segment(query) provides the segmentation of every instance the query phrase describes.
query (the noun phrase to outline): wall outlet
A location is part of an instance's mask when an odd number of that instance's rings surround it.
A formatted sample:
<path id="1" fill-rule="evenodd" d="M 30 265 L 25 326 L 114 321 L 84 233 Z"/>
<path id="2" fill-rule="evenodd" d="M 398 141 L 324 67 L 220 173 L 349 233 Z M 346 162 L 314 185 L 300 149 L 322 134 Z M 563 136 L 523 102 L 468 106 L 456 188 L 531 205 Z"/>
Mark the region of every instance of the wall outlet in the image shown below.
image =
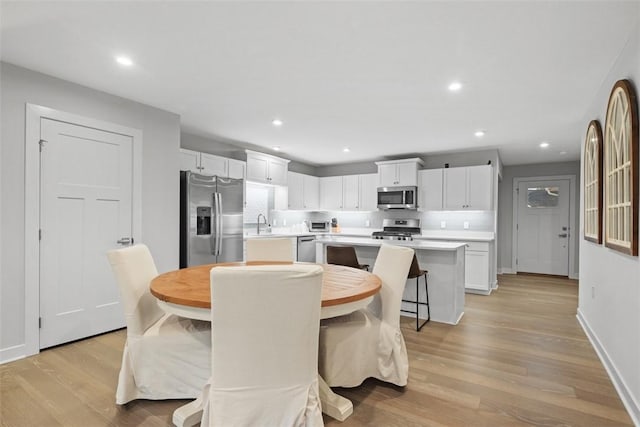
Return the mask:
<path id="1" fill-rule="evenodd" d="M 277 220 L 275 219 L 273 219 L 272 224 L 275 228 L 277 225 Z"/>
<path id="2" fill-rule="evenodd" d="M 367 219 L 365 221 L 365 227 L 370 227 L 370 221 L 371 220 Z"/>
<path id="3" fill-rule="evenodd" d="M 441 221 L 440 224 L 440 228 L 444 229 L 445 227 L 446 229 L 446 221 Z"/>
<path id="4" fill-rule="evenodd" d="M 286 219 L 283 219 L 283 226 L 286 226 Z"/>
<path id="5" fill-rule="evenodd" d="M 464 221 L 463 224 L 463 228 L 465 229 L 469 229 L 469 223 L 468 221 Z"/>

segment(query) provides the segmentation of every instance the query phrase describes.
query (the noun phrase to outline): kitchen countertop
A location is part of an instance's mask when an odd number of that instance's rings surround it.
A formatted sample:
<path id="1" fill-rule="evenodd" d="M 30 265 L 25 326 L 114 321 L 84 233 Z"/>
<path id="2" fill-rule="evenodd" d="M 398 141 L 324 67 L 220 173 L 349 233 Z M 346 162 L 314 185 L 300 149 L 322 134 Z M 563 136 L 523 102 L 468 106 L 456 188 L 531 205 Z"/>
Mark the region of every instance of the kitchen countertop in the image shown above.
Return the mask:
<path id="1" fill-rule="evenodd" d="M 481 231 L 449 230 L 422 230 L 421 236 L 415 236 L 416 239 L 452 240 L 469 241 L 492 241 L 496 238 L 494 232 Z"/>
<path id="2" fill-rule="evenodd" d="M 268 233 L 263 231 L 258 235 L 254 229 L 244 230 L 244 238 L 257 238 L 280 237 L 290 237 L 313 236 L 351 236 L 370 237 L 374 231 L 379 231 L 379 229 L 367 228 L 342 228 L 340 233 L 322 232 L 294 232 L 290 227 L 274 227 L 270 233 Z"/>
<path id="3" fill-rule="evenodd" d="M 319 238 L 328 236 L 343 237 L 353 237 L 370 238 L 374 231 L 381 231 L 380 229 L 370 228 L 342 228 L 339 233 L 325 232 L 303 232 L 301 231 L 295 232 L 289 227 L 274 227 L 270 233 L 262 231 L 258 236 L 254 229 L 244 231 L 244 238 L 294 237 L 315 236 Z M 459 241 L 482 241 L 489 242 L 495 240 L 495 234 L 492 232 L 480 231 L 448 230 L 422 230 L 421 236 L 414 236 L 414 241 L 436 240 Z"/>
<path id="4" fill-rule="evenodd" d="M 320 236 L 316 239 L 316 243 L 325 244 L 337 243 L 342 244 L 347 244 L 359 246 L 379 246 L 383 244 L 390 244 L 398 246 L 406 246 L 414 249 L 427 250 L 433 250 L 454 251 L 461 247 L 465 247 L 465 244 L 461 242 L 452 242 L 425 240 L 402 241 L 394 240 L 373 239 L 369 237 L 359 237 L 339 236 L 335 234 Z"/>

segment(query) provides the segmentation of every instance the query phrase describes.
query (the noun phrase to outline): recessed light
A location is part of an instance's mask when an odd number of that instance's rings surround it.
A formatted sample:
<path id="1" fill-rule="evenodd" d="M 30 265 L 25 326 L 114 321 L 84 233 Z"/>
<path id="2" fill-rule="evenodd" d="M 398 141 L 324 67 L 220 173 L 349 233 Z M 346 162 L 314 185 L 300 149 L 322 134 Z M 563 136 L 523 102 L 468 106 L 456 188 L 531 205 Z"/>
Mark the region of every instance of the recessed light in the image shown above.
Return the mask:
<path id="1" fill-rule="evenodd" d="M 280 151 L 281 147 L 280 149 L 280 146 L 273 146 L 272 149 L 276 151 Z"/>
<path id="2" fill-rule="evenodd" d="M 548 148 L 550 144 L 547 142 L 543 142 L 539 144 L 540 148 Z"/>
<path id="3" fill-rule="evenodd" d="M 283 123 L 283 121 L 279 119 L 275 119 L 271 121 L 274 126 L 281 126 Z"/>
<path id="4" fill-rule="evenodd" d="M 116 62 L 121 65 L 124 66 L 128 67 L 133 65 L 133 61 L 128 57 L 124 56 L 120 56 L 116 57 Z"/>
<path id="5" fill-rule="evenodd" d="M 343 147 L 343 152 L 347 153 L 350 152 L 350 148 L 349 147 L 345 147 L 344 149 Z"/>
<path id="6" fill-rule="evenodd" d="M 567 151 L 560 151 L 559 154 L 562 155 L 566 155 L 567 153 Z"/>
<path id="7" fill-rule="evenodd" d="M 477 131 L 476 131 L 474 135 L 477 137 L 482 137 L 487 133 L 483 130 L 479 130 Z"/>
<path id="8" fill-rule="evenodd" d="M 462 87 L 462 85 L 460 82 L 454 81 L 448 87 L 449 90 L 455 92 L 459 91 Z"/>

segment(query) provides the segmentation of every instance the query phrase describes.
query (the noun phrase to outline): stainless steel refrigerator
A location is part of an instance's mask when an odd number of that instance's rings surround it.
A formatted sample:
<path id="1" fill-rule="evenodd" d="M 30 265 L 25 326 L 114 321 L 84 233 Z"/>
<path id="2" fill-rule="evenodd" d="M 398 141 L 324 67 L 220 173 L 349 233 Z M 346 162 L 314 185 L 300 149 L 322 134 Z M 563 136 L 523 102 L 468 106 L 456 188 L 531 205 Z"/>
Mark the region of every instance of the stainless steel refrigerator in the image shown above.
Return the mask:
<path id="1" fill-rule="evenodd" d="M 180 268 L 198 265 L 220 262 L 243 261 L 243 180 L 196 174 L 188 171 L 180 171 Z"/>

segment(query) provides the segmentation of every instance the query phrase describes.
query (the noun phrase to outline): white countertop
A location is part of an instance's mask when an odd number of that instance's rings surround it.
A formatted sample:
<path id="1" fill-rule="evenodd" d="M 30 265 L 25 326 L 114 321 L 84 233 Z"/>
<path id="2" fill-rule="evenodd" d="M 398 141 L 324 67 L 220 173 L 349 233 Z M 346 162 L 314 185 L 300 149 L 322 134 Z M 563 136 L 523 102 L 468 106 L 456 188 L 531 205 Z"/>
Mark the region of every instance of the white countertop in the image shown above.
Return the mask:
<path id="1" fill-rule="evenodd" d="M 404 246 L 421 250 L 436 250 L 453 251 L 465 246 L 465 244 L 461 242 L 447 242 L 443 241 L 419 240 L 407 241 L 387 240 L 373 239 L 369 237 L 359 237 L 339 236 L 335 234 L 318 236 L 316 243 L 329 244 L 333 243 L 348 244 L 356 246 L 379 246 L 383 244 L 389 244 L 399 246 Z"/>
<path id="2" fill-rule="evenodd" d="M 450 230 L 424 230 L 423 228 L 421 235 L 414 238 L 419 239 L 449 240 L 472 241 L 493 241 L 495 238 L 495 233 L 486 231 Z"/>

